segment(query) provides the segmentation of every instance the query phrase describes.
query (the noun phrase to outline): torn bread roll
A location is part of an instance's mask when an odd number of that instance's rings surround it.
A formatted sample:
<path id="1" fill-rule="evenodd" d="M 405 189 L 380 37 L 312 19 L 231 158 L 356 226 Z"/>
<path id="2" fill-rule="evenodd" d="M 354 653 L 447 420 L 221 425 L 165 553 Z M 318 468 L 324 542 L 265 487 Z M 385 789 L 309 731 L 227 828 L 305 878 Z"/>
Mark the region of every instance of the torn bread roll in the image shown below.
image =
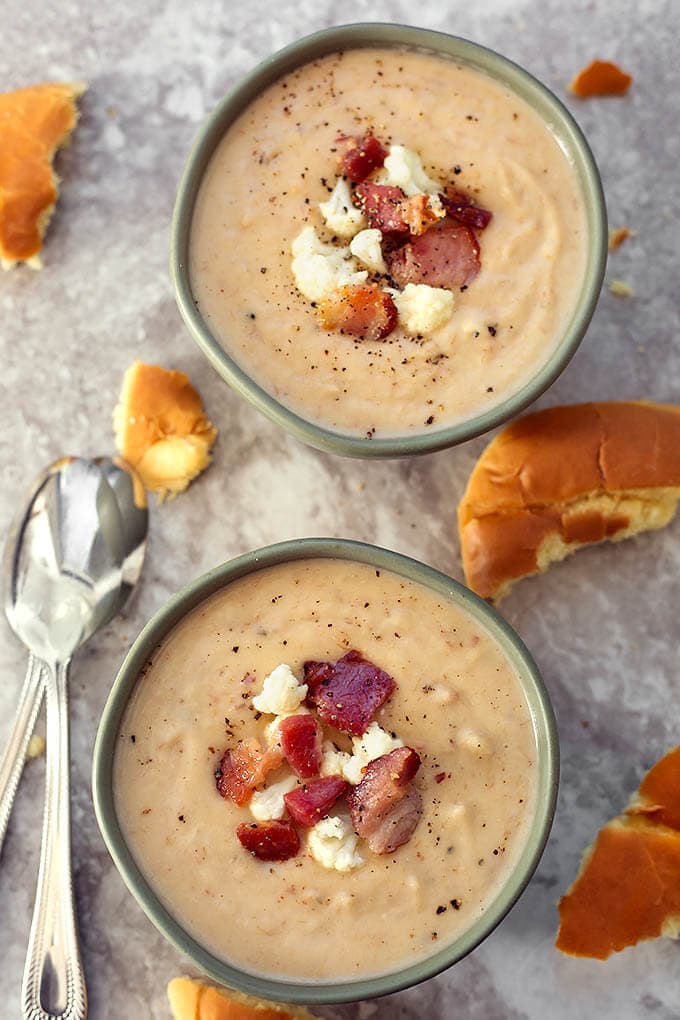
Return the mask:
<path id="1" fill-rule="evenodd" d="M 636 795 L 623 813 L 606 824 L 599 833 L 593 846 L 586 851 L 577 878 L 559 903 L 560 925 L 555 946 L 567 955 L 604 960 L 612 954 L 643 940 L 662 936 L 678 938 L 680 934 L 680 746 L 660 760 L 645 776 Z"/>
<path id="2" fill-rule="evenodd" d="M 187 977 L 179 977 L 169 982 L 167 993 L 174 1020 L 316 1020 L 305 1008 L 268 1002 L 230 990 L 213 987 Z"/>
<path id="3" fill-rule="evenodd" d="M 518 579 L 540 572 L 582 546 L 607 539 L 618 541 L 647 530 L 662 528 L 673 518 L 680 495 L 680 407 L 640 402 L 605 402 L 556 407 L 531 414 L 511 424 L 490 443 L 475 466 L 458 509 L 458 522 L 466 584 L 484 598 L 500 599 Z"/>
<path id="4" fill-rule="evenodd" d="M 160 499 L 181 493 L 195 477 L 209 465 L 211 458 L 210 451 L 217 437 L 217 431 L 205 414 L 201 397 L 184 373 L 137 361 L 126 372 L 113 420 L 116 444 L 121 456 L 135 468 L 146 488 L 157 493 Z"/>
<path id="5" fill-rule="evenodd" d="M 87 88 L 83 83 L 44 83 L 0 95 L 0 262 L 5 270 L 24 260 L 34 268 L 41 268 L 39 255 L 46 230 L 57 200 L 59 180 L 51 165 L 58 149 L 67 143 L 78 121 L 77 100 Z"/>

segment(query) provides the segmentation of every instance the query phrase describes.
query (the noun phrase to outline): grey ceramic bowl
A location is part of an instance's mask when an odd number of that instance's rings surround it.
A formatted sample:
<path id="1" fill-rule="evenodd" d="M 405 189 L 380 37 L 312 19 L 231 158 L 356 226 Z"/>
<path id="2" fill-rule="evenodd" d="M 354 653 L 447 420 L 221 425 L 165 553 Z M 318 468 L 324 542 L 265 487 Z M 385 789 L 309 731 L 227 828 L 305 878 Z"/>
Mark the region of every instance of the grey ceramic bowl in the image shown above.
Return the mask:
<path id="1" fill-rule="evenodd" d="M 201 129 L 188 158 L 178 192 L 172 225 L 171 270 L 178 306 L 191 335 L 227 384 L 276 423 L 315 448 L 346 455 L 364 457 L 399 457 L 433 451 L 452 446 L 486 432 L 518 414 L 550 386 L 572 358 L 586 331 L 601 289 L 607 253 L 607 230 L 605 204 L 598 170 L 584 136 L 566 108 L 545 86 L 517 65 L 493 51 L 466 40 L 442 33 L 393 24 L 356 24 L 324 30 L 297 41 L 261 63 L 223 98 Z M 471 66 L 502 82 L 532 106 L 559 141 L 574 168 L 582 190 L 587 216 L 589 240 L 584 283 L 572 317 L 556 350 L 533 378 L 518 392 L 478 416 L 450 426 L 411 435 L 370 439 L 325 428 L 305 419 L 282 404 L 249 376 L 213 336 L 194 300 L 188 270 L 189 238 L 194 206 L 206 167 L 223 135 L 248 104 L 271 83 L 302 64 L 337 50 L 369 46 L 394 46 L 427 49 Z"/>
<path id="2" fill-rule="evenodd" d="M 198 578 L 169 600 L 142 631 L 128 654 L 117 677 L 102 716 L 94 750 L 93 789 L 97 819 L 109 851 L 126 884 L 146 914 L 167 939 L 190 958 L 194 965 L 218 982 L 264 998 L 312 1004 L 354 1001 L 394 992 L 431 977 L 467 955 L 502 920 L 526 886 L 540 858 L 548 836 L 554 812 L 558 781 L 558 742 L 551 704 L 539 673 L 524 644 L 500 615 L 466 588 L 440 572 L 394 552 L 361 543 L 331 539 L 303 539 L 270 546 L 234 559 Z M 483 915 L 465 933 L 427 959 L 388 974 L 356 981 L 305 983 L 261 978 L 239 969 L 210 953 L 166 910 L 136 864 L 125 841 L 115 811 L 112 786 L 113 758 L 122 718 L 140 672 L 157 645 L 180 620 L 206 598 L 242 576 L 283 562 L 320 557 L 357 561 L 402 575 L 437 592 L 472 615 L 500 645 L 517 671 L 533 720 L 537 744 L 537 805 L 528 837 L 517 866 Z"/>

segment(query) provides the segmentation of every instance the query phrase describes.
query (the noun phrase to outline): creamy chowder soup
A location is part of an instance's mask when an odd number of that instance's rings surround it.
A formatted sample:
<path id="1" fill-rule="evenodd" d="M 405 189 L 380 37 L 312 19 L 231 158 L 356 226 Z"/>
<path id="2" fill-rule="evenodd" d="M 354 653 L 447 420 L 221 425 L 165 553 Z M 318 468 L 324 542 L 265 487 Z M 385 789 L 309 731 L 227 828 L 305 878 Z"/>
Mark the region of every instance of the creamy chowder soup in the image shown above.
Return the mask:
<path id="1" fill-rule="evenodd" d="M 226 132 L 209 163 L 195 204 L 190 239 L 190 279 L 197 306 L 215 337 L 246 372 L 279 401 L 308 420 L 349 435 L 388 436 L 433 430 L 472 418 L 517 392 L 552 355 L 570 320 L 583 283 L 587 236 L 585 211 L 576 174 L 560 145 L 531 107 L 502 84 L 469 67 L 426 52 L 368 48 L 333 54 L 298 68 L 262 92 Z M 305 227 L 313 226 L 323 242 L 334 241 L 319 211 L 338 175 L 338 137 L 370 134 L 418 153 L 430 180 L 455 186 L 494 216 L 479 238 L 481 269 L 467 287 L 455 288 L 453 315 L 427 336 L 408 335 L 400 324 L 382 341 L 364 341 L 323 329 L 314 305 L 298 291 L 291 268 L 291 244 Z"/>
<path id="2" fill-rule="evenodd" d="M 427 957 L 465 931 L 481 915 L 517 865 L 536 805 L 536 743 L 533 723 L 518 677 L 497 642 L 466 612 L 432 591 L 390 572 L 344 560 L 310 559 L 267 568 L 232 583 L 188 614 L 163 641 L 141 673 L 121 724 L 114 764 L 114 806 L 129 848 L 151 887 L 180 924 L 213 954 L 249 972 L 281 979 L 325 982 L 383 974 Z M 348 872 L 329 870 L 310 856 L 304 829 L 300 854 L 284 862 L 264 862 L 247 853 L 235 836 L 238 824 L 253 821 L 248 809 L 219 797 L 213 776 L 223 750 L 250 736 L 264 740 L 268 717 L 255 712 L 252 701 L 265 676 L 284 662 L 300 677 L 305 660 L 336 660 L 354 648 L 394 678 L 397 689 L 378 713 L 378 724 L 418 752 L 422 763 L 413 781 L 422 796 L 423 812 L 409 843 L 381 857 L 358 845 L 365 863 Z"/>

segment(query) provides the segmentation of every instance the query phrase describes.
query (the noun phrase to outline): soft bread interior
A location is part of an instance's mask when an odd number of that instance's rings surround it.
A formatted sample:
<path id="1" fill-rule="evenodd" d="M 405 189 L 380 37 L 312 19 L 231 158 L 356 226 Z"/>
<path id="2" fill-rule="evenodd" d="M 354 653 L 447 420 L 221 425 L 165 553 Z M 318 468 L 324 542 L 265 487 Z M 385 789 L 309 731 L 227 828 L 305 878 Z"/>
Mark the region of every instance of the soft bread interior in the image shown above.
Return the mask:
<path id="1" fill-rule="evenodd" d="M 160 499 L 181 493 L 194 478 L 208 466 L 211 460 L 211 450 L 217 437 L 217 431 L 205 414 L 201 398 L 184 373 L 168 370 L 156 365 L 147 365 L 138 361 L 129 368 L 125 375 L 118 404 L 114 410 L 113 421 L 116 444 L 122 456 L 136 469 L 146 488 L 157 493 Z"/>
<path id="2" fill-rule="evenodd" d="M 644 532 L 664 528 L 674 517 L 680 497 L 680 487 L 658 490 L 645 490 L 628 493 L 600 493 L 575 501 L 561 509 L 559 513 L 561 530 L 549 531 L 536 550 L 536 569 L 521 572 L 501 583 L 492 595 L 497 602 L 509 593 L 514 583 L 522 577 L 545 572 L 551 564 L 561 561 L 585 545 L 598 544 L 607 541 L 618 542 Z M 504 519 L 499 514 L 498 526 L 502 528 Z M 580 532 L 584 537 L 570 537 Z"/>

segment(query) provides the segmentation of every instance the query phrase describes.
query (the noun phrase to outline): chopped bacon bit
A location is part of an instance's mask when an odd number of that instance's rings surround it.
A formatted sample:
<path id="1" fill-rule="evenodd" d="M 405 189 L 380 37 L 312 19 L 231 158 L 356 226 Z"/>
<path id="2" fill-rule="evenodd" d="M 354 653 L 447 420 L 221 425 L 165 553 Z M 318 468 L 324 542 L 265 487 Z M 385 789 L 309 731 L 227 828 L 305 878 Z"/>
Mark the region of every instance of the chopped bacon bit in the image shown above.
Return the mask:
<path id="1" fill-rule="evenodd" d="M 322 730 L 315 718 L 307 713 L 288 717 L 282 720 L 278 728 L 280 735 L 283 753 L 291 767 L 300 778 L 306 779 L 318 775 L 321 765 L 321 754 Z"/>
<path id="2" fill-rule="evenodd" d="M 402 209 L 404 219 L 412 236 L 419 236 L 446 215 L 444 209 L 439 211 L 430 205 L 430 196 L 426 194 L 418 194 L 402 201 Z"/>
<path id="3" fill-rule="evenodd" d="M 348 136 L 342 136 L 337 139 L 342 148 L 340 166 L 343 173 L 350 181 L 357 183 L 364 181 L 374 170 L 382 166 L 387 155 L 387 151 L 376 137 L 369 133 L 360 138 Z"/>
<path id="4" fill-rule="evenodd" d="M 367 843 L 371 851 L 379 855 L 391 853 L 409 841 L 422 815 L 422 798 L 417 786 L 409 785 L 403 798 L 395 804 L 385 816 L 372 834 L 367 837 Z"/>
<path id="5" fill-rule="evenodd" d="M 622 95 L 626 93 L 633 81 L 633 77 L 625 72 L 614 63 L 606 61 L 596 60 L 580 71 L 573 79 L 569 85 L 569 90 L 580 98 L 589 98 L 595 96 L 607 96 Z"/>
<path id="6" fill-rule="evenodd" d="M 315 707 L 319 716 L 323 722 L 339 730 L 355 736 L 361 736 L 375 717 L 379 709 L 391 695 L 397 685 L 392 677 L 364 658 L 355 650 L 351 650 L 334 664 L 326 662 L 306 662 L 304 668 L 304 681 L 308 686 L 307 703 Z"/>
<path id="7" fill-rule="evenodd" d="M 422 813 L 422 803 L 420 795 L 416 788 L 410 785 L 420 765 L 420 758 L 416 751 L 408 747 L 400 747 L 367 764 L 362 781 L 349 792 L 347 800 L 354 828 L 358 835 L 366 839 L 371 850 L 379 854 L 388 853 L 407 842 L 415 828 Z"/>
<path id="8" fill-rule="evenodd" d="M 241 823 L 236 830 L 237 836 L 243 847 L 260 860 L 267 861 L 282 861 L 292 858 L 298 853 L 300 846 L 299 836 L 293 824 L 287 820 L 275 820 L 256 823 Z"/>
<path id="9" fill-rule="evenodd" d="M 468 196 L 451 185 L 447 185 L 444 194 L 439 195 L 448 215 L 453 219 L 477 230 L 485 230 L 492 218 L 492 212 L 475 205 Z"/>
<path id="10" fill-rule="evenodd" d="M 366 217 L 370 228 L 379 229 L 384 234 L 406 235 L 410 229 L 405 217 L 404 206 L 406 195 L 399 187 L 365 182 L 355 189 L 354 196 L 355 201 Z"/>
<path id="11" fill-rule="evenodd" d="M 330 296 L 319 303 L 319 314 L 324 330 L 335 330 L 371 342 L 382 340 L 395 328 L 398 318 L 398 312 L 392 296 L 373 284 L 342 286 Z"/>
<path id="12" fill-rule="evenodd" d="M 315 780 L 284 795 L 284 800 L 287 808 L 294 821 L 303 826 L 310 827 L 325 817 L 332 806 L 346 791 L 348 784 L 340 775 L 333 775 Z"/>
<path id="13" fill-rule="evenodd" d="M 438 773 L 435 777 L 435 779 L 436 783 L 440 784 L 442 782 L 446 779 L 446 774 L 447 773 L 443 772 L 442 773 Z"/>
<path id="14" fill-rule="evenodd" d="M 278 746 L 263 750 L 258 740 L 250 739 L 238 743 L 235 748 L 225 751 L 215 772 L 217 790 L 223 798 L 231 800 L 239 806 L 244 806 L 250 801 L 253 791 L 264 783 L 267 774 L 280 765 L 283 759 L 283 753 Z"/>
<path id="15" fill-rule="evenodd" d="M 476 276 L 480 269 L 479 246 L 472 229 L 464 225 L 445 219 L 428 230 L 421 236 L 391 251 L 385 252 L 385 259 L 391 275 L 397 284 L 403 288 L 409 283 L 424 284 L 434 287 L 453 289 L 466 285 Z"/>

